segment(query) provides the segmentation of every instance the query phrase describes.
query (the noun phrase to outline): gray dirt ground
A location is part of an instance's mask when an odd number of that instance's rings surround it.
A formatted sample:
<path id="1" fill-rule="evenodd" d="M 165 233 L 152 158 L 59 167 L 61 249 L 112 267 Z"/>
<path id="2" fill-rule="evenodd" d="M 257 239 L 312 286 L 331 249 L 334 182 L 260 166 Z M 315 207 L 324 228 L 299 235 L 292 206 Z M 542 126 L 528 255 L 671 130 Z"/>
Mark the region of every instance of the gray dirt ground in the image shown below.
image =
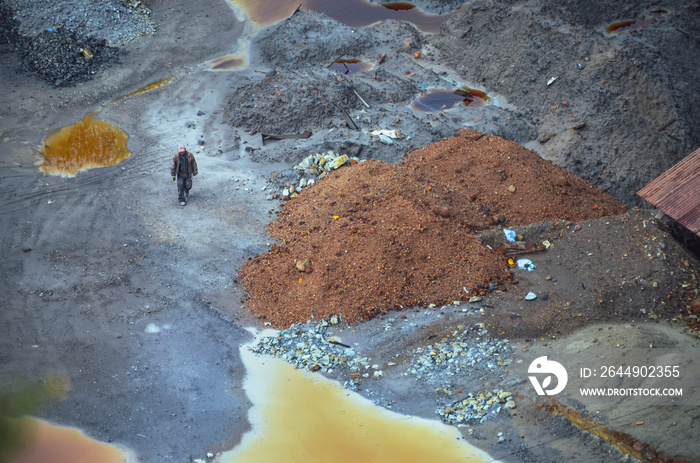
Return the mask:
<path id="1" fill-rule="evenodd" d="M 598 31 L 604 22 L 645 16 L 654 4 L 610 12 L 609 18 L 581 16 L 585 10 L 563 1 L 558 9 L 536 1 L 507 5 L 481 1 L 464 8 L 438 35 L 424 36 L 409 25 L 380 24 L 352 31 L 313 13 L 301 12 L 256 36 L 247 71 L 210 73 L 202 63 L 238 50 L 243 27 L 224 0 L 184 3 L 147 1 L 158 32 L 124 46 L 121 63 L 79 86 L 54 89 L 19 72 L 19 60 L 10 47 L 1 47 L 0 138 L 0 325 L 0 382 L 18 376 L 36 379 L 55 369 L 67 373 L 73 386 L 67 398 L 40 411 L 43 418 L 82 429 L 95 438 L 128 446 L 142 462 L 183 461 L 233 447 L 248 428 L 239 346 L 252 338 L 243 327 L 260 325 L 243 307 L 244 293 L 232 280 L 244 260 L 269 249 L 265 226 L 281 203 L 266 199 L 281 186 L 270 179 L 311 153 L 329 149 L 352 151 L 362 157 L 398 161 L 404 153 L 452 134 L 465 125 L 522 143 L 634 204 L 633 192 L 699 145 L 689 121 L 697 120 L 697 92 L 689 83 L 694 44 L 670 56 L 665 48 L 698 32 L 691 19 L 698 6 L 674 5 L 660 25 L 611 42 Z M 359 392 L 397 411 L 435 419 L 436 385 L 404 376 L 412 350 L 438 340 L 459 324 L 485 323 L 493 336 L 503 332 L 511 341 L 514 363 L 531 361 L 530 352 L 557 352 L 580 342 L 580 362 L 593 361 L 597 352 L 588 350 L 603 329 L 612 344 L 675 346 L 698 349 L 697 334 L 685 329 L 687 303 L 683 293 L 698 288 L 698 261 L 671 238 L 665 226 L 647 211 L 633 210 L 625 216 L 580 224 L 541 224 L 517 230 L 530 240 L 551 239 L 554 248 L 534 258 L 536 272 L 515 271 L 519 283 L 508 291 L 492 293 L 477 309 L 458 306 L 389 314 L 358 326 L 339 326 L 336 334 L 385 369 L 381 379 L 363 382 Z M 623 457 L 614 447 L 537 408 L 526 378 L 514 369 L 510 373 L 459 378 L 465 391 L 506 386 L 519 396 L 517 409 L 461 431 L 466 439 L 502 461 L 618 461 Z M 87 112 L 104 109 L 98 115 L 128 133 L 131 157 L 117 166 L 82 172 L 72 179 L 42 175 L 33 154 L 50 131 L 79 121 Z M 697 399 L 688 408 L 624 405 L 604 410 L 586 410 L 602 423 L 692 461 L 699 455 Z M 483 108 L 462 108 L 430 115 L 415 114 L 407 105 L 425 83 L 434 87 L 468 84 L 487 90 L 499 103 Z M 180 209 L 168 170 L 173 148 L 182 142 L 194 150 L 200 168 L 188 207 Z M 322 68 L 343 51 L 373 61 L 385 53 L 386 61 L 364 75 L 347 78 Z M 361 128 L 400 129 L 405 138 L 386 146 L 349 127 L 336 106 L 314 99 L 315 90 L 336 98 Z M 261 143 L 258 132 L 288 133 L 312 129 L 311 139 Z M 174 82 L 103 109 L 118 97 L 175 74 Z M 588 125 L 582 132 L 567 131 L 573 112 Z M 629 69 L 619 64 L 638 61 L 637 78 L 628 82 Z M 549 295 L 549 300 L 522 301 L 528 291 Z M 697 384 L 698 368 L 687 371 L 683 384 Z M 487 44 L 496 35 L 504 41 L 498 48 Z M 145 332 L 151 322 L 162 329 L 158 334 Z M 576 321 L 561 318 L 561 310 L 570 310 Z M 494 244 L 498 231 L 483 238 Z M 536 139 L 558 133 L 544 144 Z M 366 109 L 352 89 L 370 104 Z M 587 56 L 583 71 L 575 66 Z M 508 438 L 498 444 L 498 431 Z"/>

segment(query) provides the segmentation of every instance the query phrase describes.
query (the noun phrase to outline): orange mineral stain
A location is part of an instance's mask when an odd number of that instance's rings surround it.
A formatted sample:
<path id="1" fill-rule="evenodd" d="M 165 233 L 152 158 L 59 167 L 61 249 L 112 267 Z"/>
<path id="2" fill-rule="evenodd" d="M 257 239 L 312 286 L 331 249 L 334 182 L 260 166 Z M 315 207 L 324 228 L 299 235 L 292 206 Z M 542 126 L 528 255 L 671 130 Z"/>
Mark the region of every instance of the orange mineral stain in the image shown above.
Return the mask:
<path id="1" fill-rule="evenodd" d="M 131 153 L 127 148 L 128 135 L 108 122 L 94 119 L 94 113 L 89 113 L 84 118 L 73 125 L 65 127 L 50 135 L 40 150 L 44 157 L 38 164 L 43 172 L 54 175 L 73 176 L 82 170 L 116 165 L 129 157 Z"/>
<path id="2" fill-rule="evenodd" d="M 21 436 L 21 442 L 17 443 L 14 452 L 4 455 L 0 452 L 0 460 L 9 463 L 96 463 L 124 463 L 130 460 L 129 456 L 123 451 L 114 446 L 91 439 L 78 429 L 67 427 L 56 426 L 38 419 L 27 417 L 20 418 L 3 418 L 12 422 L 13 428 L 17 430 L 16 435 Z"/>
<path id="3" fill-rule="evenodd" d="M 297 369 L 282 360 L 267 356 L 256 356 L 244 347 L 240 350 L 247 372 L 244 388 L 253 405 L 248 414 L 252 429 L 244 436 L 240 445 L 217 459 L 217 463 L 274 462 L 336 463 L 379 462 L 385 463 L 464 462 L 481 462 L 494 461 L 487 454 L 465 442 L 457 429 L 437 421 L 399 414 L 378 406 L 357 394 L 320 375 Z"/>

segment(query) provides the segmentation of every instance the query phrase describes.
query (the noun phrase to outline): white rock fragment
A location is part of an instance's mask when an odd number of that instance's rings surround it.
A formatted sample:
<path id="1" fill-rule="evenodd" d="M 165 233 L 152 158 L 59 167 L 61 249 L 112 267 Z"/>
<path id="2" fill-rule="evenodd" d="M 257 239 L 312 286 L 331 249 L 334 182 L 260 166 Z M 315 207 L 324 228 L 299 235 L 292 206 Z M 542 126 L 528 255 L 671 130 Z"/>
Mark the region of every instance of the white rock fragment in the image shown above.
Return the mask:
<path id="1" fill-rule="evenodd" d="M 144 331 L 146 333 L 152 334 L 161 332 L 161 328 L 157 325 L 153 323 L 149 323 L 146 327 Z"/>

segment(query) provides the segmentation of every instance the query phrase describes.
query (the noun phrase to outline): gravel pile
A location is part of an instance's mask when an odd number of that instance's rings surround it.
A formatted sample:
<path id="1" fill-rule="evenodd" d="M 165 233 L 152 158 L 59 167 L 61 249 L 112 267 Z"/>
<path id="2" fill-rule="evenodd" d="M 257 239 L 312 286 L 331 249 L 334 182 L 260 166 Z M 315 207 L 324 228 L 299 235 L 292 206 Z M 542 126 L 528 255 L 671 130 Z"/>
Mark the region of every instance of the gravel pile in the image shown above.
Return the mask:
<path id="1" fill-rule="evenodd" d="M 256 345 L 250 348 L 253 353 L 272 355 L 283 359 L 297 368 L 317 372 L 330 373 L 338 369 L 346 369 L 352 372 L 353 380 L 345 382 L 344 386 L 353 389 L 357 388 L 362 378 L 379 377 L 382 373 L 377 366 L 369 366 L 368 359 L 357 355 L 354 349 L 333 339 L 327 328 L 339 322 L 338 316 L 333 316 L 316 324 L 307 323 L 301 324 L 295 324 L 274 336 L 262 338 Z"/>
<path id="2" fill-rule="evenodd" d="M 5 4 L 14 12 L 14 18 L 20 23 L 19 33 L 26 37 L 35 37 L 47 29 L 68 29 L 77 35 L 97 39 L 104 39 L 109 46 L 118 46 L 129 42 L 145 35 L 152 35 L 155 31 L 155 26 L 150 16 L 150 10 L 139 0 L 64 0 L 53 2 L 45 0 L 4 0 Z"/>
<path id="3" fill-rule="evenodd" d="M 510 353 L 510 347 L 507 339 L 490 339 L 487 331 L 482 324 L 478 324 L 473 327 L 466 329 L 461 325 L 447 337 L 436 343 L 425 348 L 418 348 L 413 353 L 413 362 L 409 371 L 419 378 L 423 378 L 433 383 L 444 384 L 451 376 L 481 374 L 507 365 L 511 362 L 507 357 Z"/>
<path id="4" fill-rule="evenodd" d="M 453 389 L 464 382 L 460 377 L 482 377 L 489 372 L 504 369 L 512 362 L 509 358 L 511 349 L 507 339 L 490 339 L 482 323 L 466 329 L 461 325 L 448 336 L 428 347 L 416 349 L 413 353 L 413 363 L 409 369 L 410 373 L 432 385 L 441 385 L 435 390 L 439 395 L 436 413 L 446 423 L 462 426 L 471 421 L 483 422 L 503 409 L 515 408 L 515 403 L 510 392 L 499 389 L 484 392 L 470 393 L 455 401 L 455 395 L 462 395 L 462 391 L 455 393 Z"/>
<path id="5" fill-rule="evenodd" d="M 0 24 L 3 30 L 0 34 L 0 42 L 15 42 L 22 58 L 22 67 L 25 72 L 46 81 L 55 86 L 66 86 L 90 79 L 101 69 L 117 61 L 118 46 L 155 32 L 155 28 L 150 16 L 150 10 L 137 0 L 66 0 L 59 2 L 48 2 L 44 0 L 0 0 Z"/>
<path id="6" fill-rule="evenodd" d="M 35 37 L 22 39 L 21 45 L 23 68 L 27 74 L 36 76 L 57 87 L 72 84 L 90 79 L 99 71 L 102 66 L 116 62 L 118 58 L 118 48 L 106 47 L 104 41 L 78 36 L 74 33 L 66 29 L 47 30 Z"/>
<path id="7" fill-rule="evenodd" d="M 516 406 L 511 392 L 495 389 L 493 391 L 474 394 L 470 393 L 466 398 L 453 402 L 446 406 L 442 405 L 437 407 L 436 412 L 444 422 L 459 426 L 464 426 L 470 421 L 477 421 L 481 423 L 485 422 L 489 416 L 496 415 L 503 409 L 514 409 Z"/>
<path id="8" fill-rule="evenodd" d="M 14 17 L 12 10 L 0 0 L 0 44 L 11 43 L 15 43 L 19 39 L 19 35 L 18 31 L 19 27 L 19 22 Z"/>

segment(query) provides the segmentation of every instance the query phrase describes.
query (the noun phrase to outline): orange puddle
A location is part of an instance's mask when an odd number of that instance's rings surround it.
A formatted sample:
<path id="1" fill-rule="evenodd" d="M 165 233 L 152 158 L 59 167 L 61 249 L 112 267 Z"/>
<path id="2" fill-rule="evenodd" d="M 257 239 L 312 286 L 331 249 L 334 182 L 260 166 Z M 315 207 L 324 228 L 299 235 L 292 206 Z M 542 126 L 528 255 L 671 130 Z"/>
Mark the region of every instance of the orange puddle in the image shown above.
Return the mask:
<path id="1" fill-rule="evenodd" d="M 74 176 L 80 171 L 85 169 L 115 165 L 129 157 L 131 153 L 127 148 L 128 134 L 105 121 L 94 119 L 95 113 L 89 113 L 80 121 L 73 125 L 62 128 L 48 137 L 40 151 L 44 156 L 44 160 L 39 162 L 42 171 L 49 174 L 68 176 Z"/>
<path id="2" fill-rule="evenodd" d="M 79 430 L 74 428 L 57 426 L 52 425 L 44 421 L 28 417 L 11 419 L 6 418 L 21 437 L 22 441 L 18 443 L 19 447 L 16 452 L 6 455 L 0 454 L 0 461 L 11 463 L 123 463 L 130 459 L 126 453 L 114 446 L 91 439 Z"/>
<path id="3" fill-rule="evenodd" d="M 385 463 L 466 462 L 493 462 L 487 454 L 465 442 L 457 430 L 438 421 L 398 414 L 377 406 L 368 400 L 319 375 L 296 369 L 282 360 L 267 356 L 258 357 L 243 347 L 241 353 L 247 372 L 245 383 L 246 392 L 253 405 L 249 412 L 252 430 L 244 436 L 240 445 L 217 459 L 217 463 L 274 462 L 336 463 L 379 462 Z"/>
<path id="4" fill-rule="evenodd" d="M 124 95 L 116 99 L 105 108 L 105 109 L 110 107 L 116 104 L 129 97 L 137 95 L 151 91 L 161 87 L 170 83 L 174 80 L 175 76 L 171 76 L 155 82 L 153 82 L 137 90 Z"/>
<path id="5" fill-rule="evenodd" d="M 428 15 L 416 8 L 408 9 L 392 9 L 378 4 L 374 4 L 361 0 L 300 0 L 296 2 L 290 2 L 286 0 L 264 0 L 260 1 L 238 0 L 228 0 L 235 10 L 240 10 L 249 19 L 256 22 L 258 27 L 266 27 L 287 18 L 299 7 L 305 10 L 310 10 L 325 14 L 336 21 L 351 27 L 363 27 L 384 20 L 400 20 L 412 23 L 415 27 L 424 32 L 437 32 L 443 22 L 449 18 L 450 14 L 438 15 Z"/>

